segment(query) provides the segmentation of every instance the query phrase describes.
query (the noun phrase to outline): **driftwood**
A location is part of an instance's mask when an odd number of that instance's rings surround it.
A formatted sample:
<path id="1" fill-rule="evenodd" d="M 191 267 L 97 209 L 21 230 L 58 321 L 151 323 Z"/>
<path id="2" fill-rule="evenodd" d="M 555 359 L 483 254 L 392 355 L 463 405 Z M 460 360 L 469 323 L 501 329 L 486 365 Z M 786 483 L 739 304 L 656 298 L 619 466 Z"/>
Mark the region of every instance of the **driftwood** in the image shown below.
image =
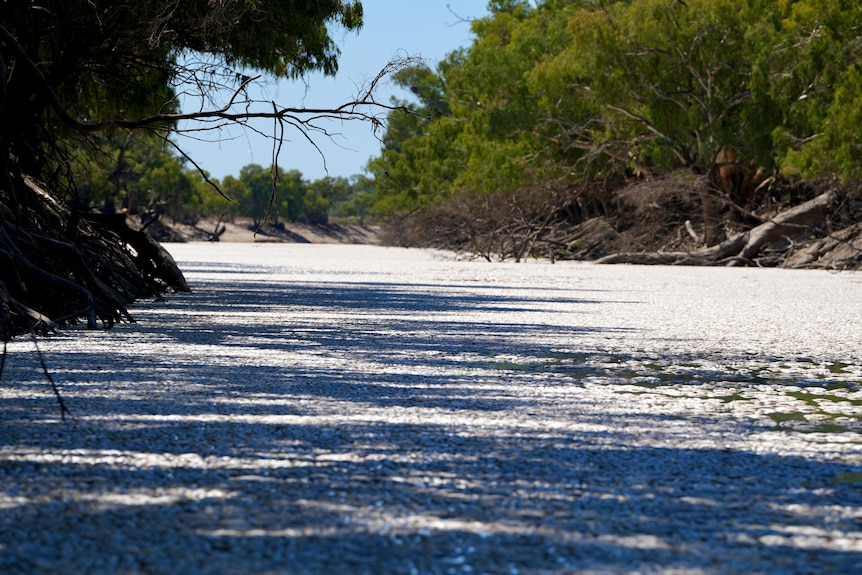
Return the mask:
<path id="1" fill-rule="evenodd" d="M 862 269 L 862 182 L 841 182 L 833 175 L 811 180 L 786 179 L 775 176 L 766 179 L 750 192 L 756 197 L 740 205 L 725 196 L 715 196 L 725 204 L 720 213 L 723 241 L 705 247 L 707 222 L 702 219 L 702 190 L 709 188 L 707 177 L 683 171 L 647 181 L 631 182 L 620 188 L 540 188 L 520 194 L 499 193 L 475 198 L 466 195 L 387 223 L 382 236 L 384 242 L 394 245 L 440 248 L 491 261 L 546 258 L 551 262 L 564 260 L 655 265 L 737 265 L 742 266 L 850 269 Z"/>
<path id="2" fill-rule="evenodd" d="M 595 263 L 606 264 L 626 263 L 632 264 L 717 265 L 733 265 L 750 264 L 766 248 L 772 244 L 824 223 L 832 205 L 836 202 L 837 194 L 834 189 L 825 192 L 812 199 L 780 213 L 754 228 L 738 234 L 714 246 L 703 248 L 689 252 L 650 252 L 643 253 L 627 252 L 612 254 L 598 259 Z"/>

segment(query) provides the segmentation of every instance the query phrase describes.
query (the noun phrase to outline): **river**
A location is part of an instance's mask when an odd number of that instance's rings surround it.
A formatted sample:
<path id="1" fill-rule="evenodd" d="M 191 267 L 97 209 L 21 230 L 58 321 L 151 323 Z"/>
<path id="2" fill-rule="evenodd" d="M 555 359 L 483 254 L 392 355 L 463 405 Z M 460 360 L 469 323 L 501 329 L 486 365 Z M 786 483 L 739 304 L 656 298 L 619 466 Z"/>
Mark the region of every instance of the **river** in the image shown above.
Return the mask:
<path id="1" fill-rule="evenodd" d="M 493 263 L 461 260 L 450 253 L 356 245 L 262 244 L 169 244 L 194 291 L 132 306 L 136 322 L 97 332 L 71 328 L 39 341 L 39 349 L 73 416 L 64 424 L 30 340 L 10 343 L 0 392 L 0 571 L 74 573 L 862 573 L 862 277 L 857 273 L 768 269 L 612 266 L 564 262 Z"/>

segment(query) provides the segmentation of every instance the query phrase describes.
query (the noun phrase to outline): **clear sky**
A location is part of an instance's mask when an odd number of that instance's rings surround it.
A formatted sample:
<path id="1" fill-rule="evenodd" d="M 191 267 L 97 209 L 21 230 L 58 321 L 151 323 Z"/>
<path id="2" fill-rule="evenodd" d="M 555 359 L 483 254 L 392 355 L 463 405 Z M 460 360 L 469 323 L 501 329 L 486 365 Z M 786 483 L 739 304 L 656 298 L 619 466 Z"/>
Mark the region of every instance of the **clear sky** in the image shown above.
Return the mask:
<path id="1" fill-rule="evenodd" d="M 360 86 L 375 76 L 395 56 L 420 56 L 433 69 L 447 54 L 460 47 L 469 45 L 473 38 L 467 19 L 487 15 L 487 0 L 362 0 L 364 11 L 364 26 L 358 33 L 335 30 L 334 37 L 342 51 L 337 77 L 331 79 L 319 74 L 308 76 L 308 88 L 303 83 L 283 81 L 265 86 L 264 98 L 286 107 L 334 107 L 352 99 Z M 351 123 L 346 125 L 333 124 L 329 129 L 341 133 L 332 139 L 321 136 L 314 138 L 326 159 L 298 133 L 285 133 L 288 139 L 279 156 L 279 164 L 284 170 L 299 169 L 306 180 L 315 180 L 327 176 L 349 176 L 362 173 L 368 160 L 380 154 L 380 143 L 366 123 Z M 176 138 L 177 143 L 207 172 L 220 179 L 227 175 L 237 176 L 243 166 L 254 162 L 266 167 L 272 164 L 272 142 L 250 130 L 233 129 L 227 132 L 203 136 L 209 141 L 199 141 L 183 137 Z M 377 101 L 388 103 L 391 95 L 407 99 L 410 94 L 388 83 L 377 95 Z M 267 133 L 272 133 L 272 122 L 255 125 Z"/>

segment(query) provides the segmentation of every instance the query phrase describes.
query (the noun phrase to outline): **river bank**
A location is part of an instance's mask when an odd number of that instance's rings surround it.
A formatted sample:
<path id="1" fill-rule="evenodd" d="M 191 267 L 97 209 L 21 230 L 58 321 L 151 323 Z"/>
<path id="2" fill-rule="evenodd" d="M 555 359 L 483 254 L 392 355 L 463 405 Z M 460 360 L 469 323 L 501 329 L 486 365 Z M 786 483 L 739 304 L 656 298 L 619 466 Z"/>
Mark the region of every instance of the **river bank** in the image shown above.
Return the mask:
<path id="1" fill-rule="evenodd" d="M 167 219 L 147 228 L 148 232 L 160 242 L 206 242 L 217 241 L 227 243 L 303 243 L 326 244 L 379 244 L 380 230 L 378 226 L 355 223 L 338 223 L 312 224 L 291 222 L 274 225 L 268 224 L 259 228 L 255 226 L 251 218 L 238 218 L 228 221 L 223 221 L 209 218 L 201 219 L 192 225 Z"/>

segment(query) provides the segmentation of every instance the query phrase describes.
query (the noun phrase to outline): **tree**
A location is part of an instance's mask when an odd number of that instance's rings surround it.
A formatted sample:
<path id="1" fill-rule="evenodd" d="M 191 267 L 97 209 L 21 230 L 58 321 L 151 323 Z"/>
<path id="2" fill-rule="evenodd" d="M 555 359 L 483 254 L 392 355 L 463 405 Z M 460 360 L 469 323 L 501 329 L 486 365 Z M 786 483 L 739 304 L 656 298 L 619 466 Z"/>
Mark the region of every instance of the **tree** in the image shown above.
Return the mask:
<path id="1" fill-rule="evenodd" d="M 357 220 L 360 225 L 365 225 L 365 218 L 371 214 L 374 202 L 374 195 L 376 190 L 374 179 L 364 175 L 355 175 L 350 178 L 348 189 L 348 194 L 344 197 L 339 199 L 335 202 L 331 211 L 334 216 L 341 218 L 352 218 Z"/>
<path id="2" fill-rule="evenodd" d="M 239 180 L 247 193 L 237 199 L 241 206 L 244 214 L 252 217 L 255 228 L 260 228 L 264 224 L 267 217 L 271 223 L 278 223 L 278 211 L 270 209 L 273 190 L 273 173 L 257 164 L 249 164 L 242 168 L 239 175 Z"/>
<path id="3" fill-rule="evenodd" d="M 302 173 L 295 169 L 284 172 L 279 170 L 278 181 L 278 192 L 280 210 L 289 221 L 294 222 L 301 220 L 305 217 L 306 204 L 308 195 L 308 184 L 303 178 Z"/>
<path id="4" fill-rule="evenodd" d="M 767 93 L 779 104 L 783 122 L 771 134 L 775 144 L 779 166 L 784 173 L 814 176 L 833 171 L 841 174 L 845 179 L 862 177 L 862 156 L 859 143 L 859 99 L 860 79 L 859 62 L 862 55 L 862 38 L 858 32 L 862 22 L 862 6 L 852 2 L 828 2 L 821 0 L 801 0 L 779 3 L 778 25 L 762 36 L 768 45 L 760 54 L 755 79 L 755 89 Z"/>
<path id="5" fill-rule="evenodd" d="M 230 175 L 223 177 L 220 185 L 225 195 L 234 200 L 228 200 L 223 196 L 215 193 L 212 187 L 202 180 L 199 180 L 196 185 L 199 190 L 199 194 L 203 201 L 203 211 L 204 215 L 216 215 L 221 219 L 232 219 L 236 216 L 240 215 L 241 205 L 238 200 L 247 196 L 249 193 L 248 189 L 242 181 Z"/>
<path id="6" fill-rule="evenodd" d="M 560 50 L 568 41 L 565 33 L 567 13 L 539 7 L 532 9 L 526 1 L 491 2 L 491 15 L 471 22 L 471 28 L 476 37 L 470 47 L 450 53 L 434 74 L 426 68 L 405 69 L 394 79 L 419 100 L 411 105 L 414 112 L 428 121 L 396 112 L 390 115 L 382 154 L 368 165 L 377 178 L 378 192 L 377 209 L 383 213 L 412 211 L 447 201 L 462 193 L 479 196 L 497 193 L 511 193 L 547 176 L 541 157 L 546 143 L 535 136 L 540 118 L 539 98 L 529 85 L 529 73 L 537 63 Z"/>
<path id="7" fill-rule="evenodd" d="M 656 182 L 667 176 L 679 179 L 664 190 L 691 211 L 669 219 L 690 226 L 678 232 L 712 245 L 760 223 L 771 215 L 754 213 L 769 200 L 764 188 L 780 176 L 840 174 L 846 178 L 862 176 L 862 143 L 859 138 L 862 40 L 862 9 L 856 3 L 809 0 L 771 2 L 764 0 L 634 0 L 614 2 L 587 0 L 546 0 L 540 3 L 503 0 L 489 3 L 491 14 L 470 23 L 475 37 L 470 47 L 451 53 L 435 70 L 405 70 L 397 79 L 419 99 L 409 105 L 428 120 L 391 113 L 381 156 L 368 164 L 377 181 L 376 210 L 398 222 L 399 229 L 419 232 L 410 241 L 453 248 L 472 246 L 485 257 L 494 250 L 517 259 L 527 252 L 567 251 L 581 238 L 580 231 L 549 233 L 554 226 L 579 225 L 592 218 L 618 218 L 620 229 L 632 224 L 616 194 L 621 187 L 637 182 Z"/>
<path id="8" fill-rule="evenodd" d="M 362 7 L 359 1 L 191 0 L 185 1 L 9 0 L 0 7 L 0 238 L 0 305 L 3 340 L 18 332 L 70 322 L 84 316 L 93 328 L 99 319 L 108 324 L 126 317 L 125 306 L 133 298 L 170 288 L 188 289 L 170 257 L 116 218 L 98 217 L 78 201 L 81 185 L 95 164 L 81 154 L 99 155 L 107 139 L 122 149 L 130 132 L 146 132 L 193 163 L 169 136 L 181 120 L 199 120 L 196 130 L 216 130 L 229 123 L 245 124 L 256 117 L 272 120 L 274 153 L 286 130 L 296 129 L 313 144 L 315 135 L 328 135 L 320 120 L 329 117 L 380 124 L 378 115 L 391 107 L 376 103 L 372 92 L 381 78 L 399 67 L 393 62 L 355 98 L 334 109 L 307 109 L 250 100 L 244 90 L 260 72 L 271 77 L 297 77 L 314 70 L 335 73 L 339 51 L 330 33 L 333 27 L 356 31 L 362 24 Z M 189 97 L 200 97 L 200 109 L 179 113 L 177 91 L 181 87 Z M 181 182 L 181 170 L 165 165 L 161 175 L 146 176 Z M 112 190 L 93 187 L 90 192 L 110 197 Z M 55 257 L 60 252 L 79 254 L 71 258 Z M 173 192 L 193 193 L 193 186 Z M 201 170 L 201 178 L 215 185 Z"/>
<path id="9" fill-rule="evenodd" d="M 334 206 L 345 203 L 352 194 L 352 187 L 347 178 L 340 177 L 336 178 L 326 177 L 310 182 L 307 186 L 307 191 L 304 204 L 304 218 L 308 223 L 317 224 L 324 224 L 329 222 L 329 216 Z"/>

